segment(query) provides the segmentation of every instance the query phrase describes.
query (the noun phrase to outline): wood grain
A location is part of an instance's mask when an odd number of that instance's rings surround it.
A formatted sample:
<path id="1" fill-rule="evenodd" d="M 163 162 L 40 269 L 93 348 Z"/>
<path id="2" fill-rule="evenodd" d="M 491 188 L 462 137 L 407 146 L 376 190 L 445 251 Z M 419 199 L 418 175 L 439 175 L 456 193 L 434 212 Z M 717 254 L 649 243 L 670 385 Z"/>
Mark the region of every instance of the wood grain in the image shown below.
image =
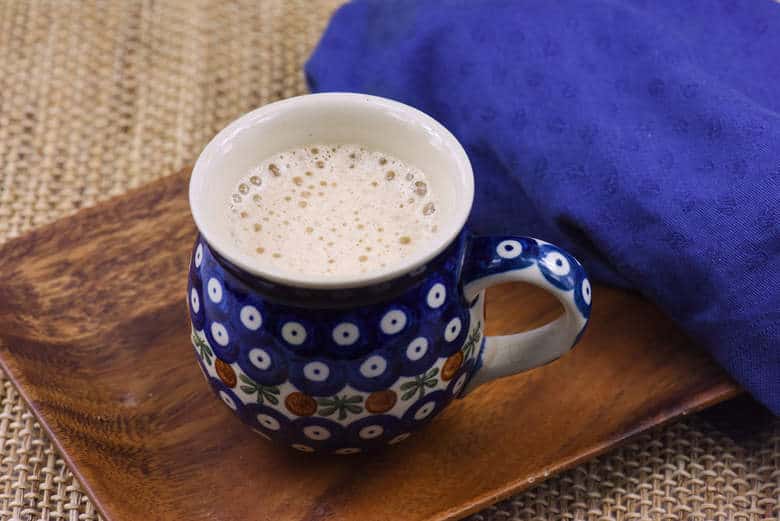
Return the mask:
<path id="1" fill-rule="evenodd" d="M 597 454 L 639 431 L 738 394 L 740 389 L 652 305 L 635 295 L 597 285 L 590 328 L 574 352 L 543 368 L 486 385 L 452 405 L 425 430 L 392 449 L 374 455 L 339 458 L 292 453 L 272 447 L 238 422 L 211 394 L 196 365 L 189 339 L 185 297 L 187 259 L 195 232 L 186 202 L 186 171 L 6 243 L 0 250 L 0 360 L 108 521 L 161 520 L 441 520 L 458 518 L 530 485 L 535 481 Z M 557 302 L 538 291 L 519 284 L 492 289 L 488 297 L 488 333 L 506 333 L 544 323 L 559 313 Z"/>

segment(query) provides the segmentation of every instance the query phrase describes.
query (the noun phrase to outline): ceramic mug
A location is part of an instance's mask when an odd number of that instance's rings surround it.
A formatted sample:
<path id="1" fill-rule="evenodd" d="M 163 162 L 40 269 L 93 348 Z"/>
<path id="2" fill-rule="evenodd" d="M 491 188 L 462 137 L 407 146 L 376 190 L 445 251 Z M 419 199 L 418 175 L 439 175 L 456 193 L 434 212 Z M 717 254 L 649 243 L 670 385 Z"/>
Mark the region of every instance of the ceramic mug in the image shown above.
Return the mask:
<path id="1" fill-rule="evenodd" d="M 346 92 L 302 96 L 266 105 L 233 121 L 206 146 L 193 169 L 189 194 L 192 213 L 200 233 L 194 244 L 187 289 L 194 347 L 202 369 L 214 392 L 237 416 L 260 435 L 300 451 L 347 454 L 398 443 L 439 414 L 455 398 L 461 397 L 482 383 L 548 363 L 570 350 L 579 338 L 588 320 L 591 302 L 591 286 L 580 263 L 564 250 L 538 239 L 516 236 L 474 237 L 463 231 L 472 204 L 474 185 L 471 165 L 461 145 L 442 125 L 417 109 L 382 98 Z M 437 210 L 445 214 L 439 235 L 417 254 L 381 271 L 351 276 L 296 276 L 261 265 L 234 246 L 226 229 L 225 205 L 239 176 L 270 155 L 306 143 L 357 143 L 387 152 L 423 170 L 439 199 Z M 560 300 L 565 312 L 559 319 L 535 330 L 500 337 L 484 336 L 484 289 L 506 281 L 523 281 L 543 288 Z"/>

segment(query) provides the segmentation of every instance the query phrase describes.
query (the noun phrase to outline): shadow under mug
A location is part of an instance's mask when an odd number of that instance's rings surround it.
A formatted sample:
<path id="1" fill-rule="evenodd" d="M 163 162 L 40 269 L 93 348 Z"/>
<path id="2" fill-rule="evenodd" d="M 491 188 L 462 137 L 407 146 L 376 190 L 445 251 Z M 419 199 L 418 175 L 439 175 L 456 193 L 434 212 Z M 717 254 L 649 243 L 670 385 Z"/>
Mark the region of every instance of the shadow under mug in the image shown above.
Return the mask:
<path id="1" fill-rule="evenodd" d="M 216 395 L 242 420 L 262 436 L 301 451 L 349 454 L 397 443 L 434 418 L 453 398 L 460 398 L 482 383 L 548 363 L 570 350 L 584 331 L 591 308 L 591 286 L 580 263 L 566 251 L 538 239 L 515 236 L 473 237 L 463 230 L 471 208 L 474 182 L 470 163 L 461 145 L 442 125 L 418 110 L 388 99 L 352 93 L 331 93 L 302 96 L 266 105 L 237 119 L 220 132 L 205 148 L 195 165 L 190 184 L 190 205 L 199 233 L 193 248 L 187 289 L 194 347 L 201 367 Z M 226 228 L 225 205 L 241 175 L 270 155 L 310 143 L 358 143 L 393 155 L 425 171 L 443 217 L 437 238 L 408 258 L 381 271 L 351 276 L 301 276 L 260 265 L 235 247 Z M 565 313 L 555 321 L 530 331 L 498 337 L 484 336 L 484 290 L 491 285 L 517 280 L 544 288 L 561 302 Z"/>

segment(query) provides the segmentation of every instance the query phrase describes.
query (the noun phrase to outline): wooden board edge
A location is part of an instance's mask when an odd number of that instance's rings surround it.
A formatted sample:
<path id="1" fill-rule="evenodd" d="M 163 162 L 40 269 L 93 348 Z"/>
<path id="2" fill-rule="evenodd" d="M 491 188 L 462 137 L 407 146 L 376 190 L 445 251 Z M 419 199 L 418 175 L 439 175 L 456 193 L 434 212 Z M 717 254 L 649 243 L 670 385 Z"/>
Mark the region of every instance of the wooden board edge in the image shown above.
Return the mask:
<path id="1" fill-rule="evenodd" d="M 425 521 L 457 521 L 465 517 L 550 479 L 563 472 L 625 444 L 639 434 L 665 425 L 678 418 L 695 413 L 744 394 L 746 392 L 737 384 L 730 380 L 721 383 L 709 390 L 695 395 L 694 399 L 669 408 L 663 408 L 653 415 L 648 415 L 644 421 L 639 422 L 635 428 L 627 430 L 618 437 L 597 445 L 584 453 L 546 469 L 535 475 L 509 483 L 491 493 L 484 494 L 474 499 L 467 505 L 442 512 L 426 519 Z"/>
<path id="2" fill-rule="evenodd" d="M 737 384 L 730 380 L 718 384 L 714 387 L 694 394 L 693 398 L 678 404 L 660 408 L 653 414 L 649 414 L 634 427 L 626 430 L 617 437 L 596 445 L 584 453 L 543 470 L 539 474 L 508 483 L 492 492 L 480 495 L 464 505 L 443 511 L 427 519 L 427 521 L 455 521 L 527 489 L 579 464 L 589 460 L 625 443 L 638 434 L 665 424 L 678 417 L 697 412 L 745 393 Z M 94 490 L 38 410 L 19 379 L 15 375 L 12 359 L 5 360 L 4 355 L 7 351 L 0 340 L 0 367 L 29 408 L 77 480 L 100 514 L 107 521 L 112 519 Z M 101 212 L 104 208 L 114 205 L 116 200 L 130 198 L 147 191 L 153 186 L 171 183 L 177 178 L 184 178 L 191 169 L 190 165 L 179 170 L 88 207 L 83 208 L 0 244 L 0 256 L 16 244 L 47 233 L 70 220 Z"/>
<path id="3" fill-rule="evenodd" d="M 34 402 L 27 393 L 25 387 L 15 374 L 15 370 L 12 359 L 6 360 L 4 355 L 7 351 L 0 339 L 0 367 L 3 371 L 43 429 L 49 439 L 65 462 L 68 468 L 77 479 L 81 487 L 105 521 L 111 521 L 111 517 L 87 480 L 44 418 L 37 409 Z M 176 171 L 122 193 L 101 201 L 94 205 L 81 208 L 76 211 L 13 238 L 0 245 L 0 259 L 5 251 L 9 251 L 16 245 L 22 242 L 34 239 L 36 235 L 43 235 L 71 220 L 84 218 L 85 215 L 99 214 L 107 207 L 112 206 L 117 200 L 130 198 L 147 191 L 154 185 L 163 185 L 171 183 L 177 178 L 188 176 L 193 167 L 189 165 Z"/>
<path id="4" fill-rule="evenodd" d="M 78 467 L 44 418 L 37 409 L 33 400 L 28 396 L 22 383 L 15 376 L 10 364 L 6 361 L 3 355 L 6 351 L 0 339 L 0 367 L 12 384 L 45 432 L 48 438 L 64 461 L 71 472 L 76 478 L 83 492 L 85 492 L 97 510 L 100 516 L 106 521 L 111 521 L 112 517 L 107 512 L 86 478 L 80 471 Z"/>
<path id="5" fill-rule="evenodd" d="M 193 167 L 189 165 L 178 170 L 146 183 L 122 193 L 100 201 L 93 205 L 80 208 L 74 212 L 65 215 L 52 221 L 37 227 L 18 236 L 10 239 L 0 244 L 0 258 L 15 245 L 28 240 L 32 240 L 39 235 L 45 235 L 49 230 L 54 229 L 73 219 L 80 219 L 93 213 L 100 214 L 105 208 L 110 207 L 118 200 L 130 198 L 147 191 L 154 185 L 163 185 L 174 182 L 174 178 L 184 177 L 189 175 Z"/>

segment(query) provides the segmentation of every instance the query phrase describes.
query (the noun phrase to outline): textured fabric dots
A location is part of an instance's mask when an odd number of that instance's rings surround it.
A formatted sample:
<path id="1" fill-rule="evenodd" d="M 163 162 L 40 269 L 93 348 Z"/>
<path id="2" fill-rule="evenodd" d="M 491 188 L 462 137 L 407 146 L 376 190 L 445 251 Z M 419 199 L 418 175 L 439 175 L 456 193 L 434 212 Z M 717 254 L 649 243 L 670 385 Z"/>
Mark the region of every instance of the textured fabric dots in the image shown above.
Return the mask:
<path id="1" fill-rule="evenodd" d="M 252 331 L 255 331 L 261 327 L 262 323 L 262 316 L 255 306 L 247 305 L 240 310 L 240 321 L 246 328 Z"/>
<path id="2" fill-rule="evenodd" d="M 303 444 L 299 444 L 295 443 L 297 444 L 292 444 L 291 447 L 298 451 L 310 453 L 315 451 L 315 449 L 310 446 Z"/>

